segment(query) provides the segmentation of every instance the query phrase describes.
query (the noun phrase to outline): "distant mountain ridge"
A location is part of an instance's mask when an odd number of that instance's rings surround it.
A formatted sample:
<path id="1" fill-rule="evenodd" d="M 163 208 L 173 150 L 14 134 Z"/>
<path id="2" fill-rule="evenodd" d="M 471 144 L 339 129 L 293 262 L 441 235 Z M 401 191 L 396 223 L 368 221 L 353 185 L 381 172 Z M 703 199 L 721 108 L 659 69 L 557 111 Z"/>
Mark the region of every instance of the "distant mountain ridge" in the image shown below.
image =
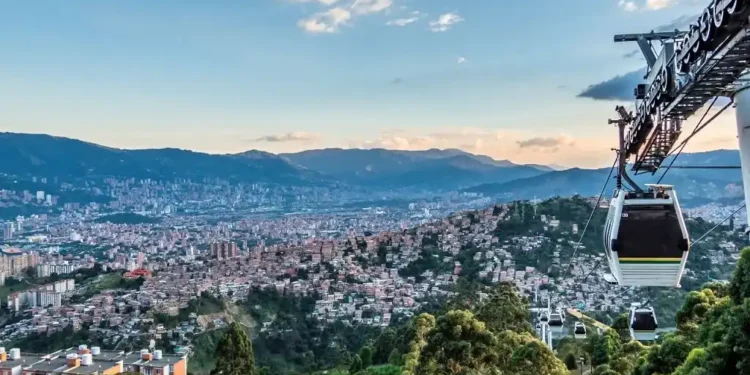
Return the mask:
<path id="1" fill-rule="evenodd" d="M 414 189 L 428 193 L 463 190 L 501 199 L 526 199 L 579 194 L 588 196 L 597 194 L 609 169 L 573 169 L 557 170 L 546 166 L 517 164 L 507 160 L 495 160 L 487 156 L 472 154 L 458 149 L 411 151 L 377 149 L 323 149 L 276 155 L 265 151 L 252 150 L 236 154 L 215 155 L 173 148 L 130 150 L 107 147 L 74 139 L 34 134 L 0 133 L 0 174 L 52 176 L 79 178 L 104 177 L 108 176 L 161 179 L 189 178 L 198 181 L 207 178 L 249 183 L 260 182 L 291 186 L 359 186 L 374 190 Z M 681 197 L 734 197 L 741 191 L 741 174 L 739 170 L 727 169 L 718 170 L 672 169 L 664 182 L 675 184 Z M 681 155 L 674 166 L 739 166 L 738 150 L 717 150 Z M 660 176 L 661 172 L 656 175 L 637 176 L 638 183 L 653 182 Z"/>
<path id="2" fill-rule="evenodd" d="M 372 186 L 421 187 L 429 187 L 437 189 L 453 189 L 470 186 L 485 182 L 505 182 L 520 178 L 532 177 L 551 171 L 550 167 L 535 165 L 519 165 L 506 160 L 495 160 L 487 156 L 473 154 L 457 149 L 413 151 L 390 150 L 382 149 L 351 149 L 329 148 L 330 149 L 312 150 L 279 155 L 294 163 L 352 184 L 366 184 Z"/>
<path id="3" fill-rule="evenodd" d="M 308 170 L 293 164 L 275 155 L 259 151 L 253 151 L 232 155 L 216 155 L 172 148 L 156 149 L 128 150 L 112 148 L 69 138 L 32 134 L 0 133 L 0 173 L 16 175 L 38 175 L 80 178 L 103 176 L 112 176 L 161 179 L 188 178 L 196 180 L 207 178 L 217 178 L 238 182 L 263 182 L 293 185 L 322 184 L 331 183 L 330 179 L 317 172 Z"/>
<path id="4" fill-rule="evenodd" d="M 699 198 L 707 198 L 711 199 L 730 198 L 742 196 L 742 178 L 740 169 L 680 169 L 679 166 L 740 166 L 740 160 L 738 150 L 716 150 L 682 155 L 674 162 L 674 168 L 669 171 L 661 183 L 674 185 L 680 198 L 694 199 Z M 584 196 L 595 196 L 599 193 L 611 168 L 591 169 L 572 168 L 566 170 L 549 172 L 538 176 L 501 183 L 482 184 L 463 190 L 501 199 L 542 199 L 554 196 L 570 196 L 578 194 Z M 656 183 L 665 171 L 661 168 L 656 174 L 641 174 L 634 177 L 628 166 L 628 170 L 637 184 Z M 614 178 L 608 185 L 605 196 L 609 197 L 615 186 Z M 663 163 L 664 168 L 670 164 L 672 156 Z"/>

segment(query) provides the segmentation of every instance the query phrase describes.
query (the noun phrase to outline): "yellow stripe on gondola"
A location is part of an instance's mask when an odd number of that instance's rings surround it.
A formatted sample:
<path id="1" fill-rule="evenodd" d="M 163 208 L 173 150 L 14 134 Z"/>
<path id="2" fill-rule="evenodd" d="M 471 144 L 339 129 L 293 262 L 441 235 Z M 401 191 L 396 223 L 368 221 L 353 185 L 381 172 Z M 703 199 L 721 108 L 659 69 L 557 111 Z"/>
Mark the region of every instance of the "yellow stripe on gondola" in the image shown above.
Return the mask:
<path id="1" fill-rule="evenodd" d="M 634 263 L 678 263 L 682 261 L 682 258 L 651 258 L 640 257 L 636 258 L 619 258 L 619 261 L 625 263 L 631 262 Z"/>

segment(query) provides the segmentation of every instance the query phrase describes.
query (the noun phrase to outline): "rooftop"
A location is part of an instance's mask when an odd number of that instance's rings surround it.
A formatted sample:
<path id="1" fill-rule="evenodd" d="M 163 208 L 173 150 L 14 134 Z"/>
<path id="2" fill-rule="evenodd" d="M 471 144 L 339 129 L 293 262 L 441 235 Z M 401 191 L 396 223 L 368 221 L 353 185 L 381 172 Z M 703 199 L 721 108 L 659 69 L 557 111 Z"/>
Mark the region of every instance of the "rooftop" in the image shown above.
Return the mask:
<path id="1" fill-rule="evenodd" d="M 140 351 L 132 352 L 102 350 L 96 355 L 92 355 L 92 365 L 73 367 L 68 366 L 66 357 L 70 354 L 80 354 L 77 347 L 72 347 L 46 354 L 32 353 L 22 353 L 19 359 L 0 362 L 0 369 L 10 369 L 20 365 L 27 369 L 47 373 L 51 373 L 62 372 L 74 374 L 93 374 L 116 366 L 118 361 L 123 361 L 123 365 L 132 365 L 150 367 L 163 367 L 167 365 L 172 366 L 186 358 L 186 354 L 163 354 L 161 359 L 144 360 L 141 355 Z M 153 351 L 150 356 L 153 358 Z"/>

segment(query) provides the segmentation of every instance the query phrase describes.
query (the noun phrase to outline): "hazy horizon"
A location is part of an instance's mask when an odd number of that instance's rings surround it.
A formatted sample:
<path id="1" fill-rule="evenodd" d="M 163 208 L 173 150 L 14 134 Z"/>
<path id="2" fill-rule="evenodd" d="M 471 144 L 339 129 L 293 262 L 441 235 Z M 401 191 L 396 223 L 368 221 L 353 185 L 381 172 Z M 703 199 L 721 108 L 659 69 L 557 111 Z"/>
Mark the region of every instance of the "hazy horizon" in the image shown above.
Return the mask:
<path id="1" fill-rule="evenodd" d="M 73 139 L 105 147 L 126 150 L 131 150 L 176 149 L 215 155 L 229 155 L 255 151 L 264 152 L 276 155 L 288 154 L 309 151 L 315 151 L 339 149 L 342 150 L 371 150 L 380 149 L 394 151 L 416 152 L 434 150 L 444 151 L 451 150 L 459 150 L 471 154 L 481 156 L 487 156 L 497 161 L 508 161 L 519 165 L 530 164 L 541 165 L 557 169 L 581 168 L 590 169 L 609 168 L 611 165 L 611 160 L 597 166 L 586 167 L 578 165 L 566 165 L 554 162 L 550 163 L 523 163 L 511 158 L 505 159 L 499 159 L 487 154 L 474 152 L 456 147 L 442 148 L 433 147 L 429 148 L 404 150 L 384 147 L 331 147 L 309 148 L 291 152 L 273 152 L 255 148 L 251 148 L 235 152 L 210 152 L 187 148 L 166 145 L 158 147 L 119 147 L 87 140 L 59 135 L 43 133 L 33 133 L 11 132 L 17 134 L 46 135 L 63 138 Z M 685 153 L 706 152 L 728 150 L 738 151 L 738 148 L 734 148 L 728 147 L 697 151 L 689 151 Z"/>

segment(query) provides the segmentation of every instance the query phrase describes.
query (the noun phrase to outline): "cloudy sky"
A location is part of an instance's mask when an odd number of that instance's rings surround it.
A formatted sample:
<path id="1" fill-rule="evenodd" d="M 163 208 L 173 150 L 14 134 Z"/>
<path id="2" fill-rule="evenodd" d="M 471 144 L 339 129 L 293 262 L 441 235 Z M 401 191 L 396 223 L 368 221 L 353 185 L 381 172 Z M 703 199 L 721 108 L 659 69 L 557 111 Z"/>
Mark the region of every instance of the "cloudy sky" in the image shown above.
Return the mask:
<path id="1" fill-rule="evenodd" d="M 43 133 L 66 136 L 122 148 L 177 147 L 215 153 L 239 152 L 250 149 L 284 152 L 327 147 L 382 147 L 402 149 L 457 148 L 518 162 L 590 167 L 610 165 L 616 133 L 606 122 L 616 105 L 625 102 L 644 65 L 633 44 L 614 44 L 613 34 L 682 27 L 707 5 L 708 0 L 540 0 L 535 2 L 488 0 L 300 0 L 204 1 L 182 0 L 20 1 L 0 0 L 0 131 Z M 733 112 L 729 112 L 691 143 L 691 151 L 736 147 Z"/>

